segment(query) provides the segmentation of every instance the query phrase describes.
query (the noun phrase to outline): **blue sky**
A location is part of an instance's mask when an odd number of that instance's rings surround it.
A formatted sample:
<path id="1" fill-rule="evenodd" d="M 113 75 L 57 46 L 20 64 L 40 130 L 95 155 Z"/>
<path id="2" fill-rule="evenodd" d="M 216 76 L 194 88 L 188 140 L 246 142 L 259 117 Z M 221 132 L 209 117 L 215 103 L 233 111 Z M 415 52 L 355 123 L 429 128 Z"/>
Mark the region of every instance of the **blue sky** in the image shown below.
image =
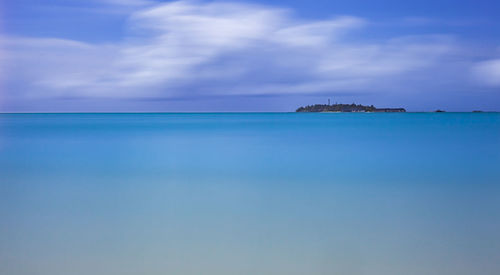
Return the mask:
<path id="1" fill-rule="evenodd" d="M 15 0 L 0 3 L 0 111 L 8 112 L 153 111 L 292 111 L 300 105 L 325 102 L 329 97 L 335 102 L 355 102 L 380 106 L 400 106 L 412 111 L 425 111 L 439 108 L 453 111 L 500 110 L 500 24 L 497 19 L 500 8 L 499 1 L 453 1 L 449 0 L 425 1 L 331 1 L 166 1 L 144 0 Z"/>

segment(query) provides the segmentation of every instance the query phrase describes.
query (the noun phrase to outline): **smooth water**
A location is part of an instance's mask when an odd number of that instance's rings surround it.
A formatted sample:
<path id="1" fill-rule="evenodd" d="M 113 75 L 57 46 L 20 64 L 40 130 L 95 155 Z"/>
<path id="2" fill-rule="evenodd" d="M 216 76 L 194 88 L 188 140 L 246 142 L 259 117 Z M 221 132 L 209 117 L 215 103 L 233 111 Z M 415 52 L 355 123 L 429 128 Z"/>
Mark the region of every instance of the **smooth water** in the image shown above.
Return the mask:
<path id="1" fill-rule="evenodd" d="M 4 114 L 0 115 L 0 274 L 28 275 L 201 274 L 231 275 L 240 274 L 440 274 L 500 274 L 500 113 L 484 113 L 328 114 Z"/>

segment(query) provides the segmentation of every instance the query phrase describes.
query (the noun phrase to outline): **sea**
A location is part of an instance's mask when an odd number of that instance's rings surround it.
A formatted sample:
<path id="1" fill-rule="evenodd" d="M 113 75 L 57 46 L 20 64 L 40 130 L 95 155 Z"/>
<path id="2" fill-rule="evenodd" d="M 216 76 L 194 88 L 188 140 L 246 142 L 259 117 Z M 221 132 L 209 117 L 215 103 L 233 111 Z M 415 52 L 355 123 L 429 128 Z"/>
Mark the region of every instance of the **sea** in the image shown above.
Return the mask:
<path id="1" fill-rule="evenodd" d="M 69 114 L 0 114 L 0 275 L 112 275 L 116 274 L 173 275 L 271 275 L 392 274 L 419 275 L 500 274 L 500 113 L 118 113 Z"/>

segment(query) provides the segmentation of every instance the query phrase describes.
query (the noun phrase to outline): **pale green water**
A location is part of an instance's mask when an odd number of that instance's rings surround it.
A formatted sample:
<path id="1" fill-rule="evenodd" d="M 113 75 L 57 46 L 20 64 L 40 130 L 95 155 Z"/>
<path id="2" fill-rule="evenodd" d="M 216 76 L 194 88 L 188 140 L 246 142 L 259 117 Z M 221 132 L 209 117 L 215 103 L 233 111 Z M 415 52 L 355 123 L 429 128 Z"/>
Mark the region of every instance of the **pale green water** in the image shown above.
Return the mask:
<path id="1" fill-rule="evenodd" d="M 10 114 L 0 115 L 0 274 L 18 275 L 127 274 L 482 274 L 500 274 L 500 115 L 495 113 L 473 113 L 407 114 Z"/>

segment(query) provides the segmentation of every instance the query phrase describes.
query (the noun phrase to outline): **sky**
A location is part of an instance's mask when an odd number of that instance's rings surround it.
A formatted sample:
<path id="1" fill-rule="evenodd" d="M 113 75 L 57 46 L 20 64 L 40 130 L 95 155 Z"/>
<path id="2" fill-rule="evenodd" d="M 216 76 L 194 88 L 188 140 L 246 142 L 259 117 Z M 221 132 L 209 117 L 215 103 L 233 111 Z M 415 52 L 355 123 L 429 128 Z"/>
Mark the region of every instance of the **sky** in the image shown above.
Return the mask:
<path id="1" fill-rule="evenodd" d="M 500 2 L 492 0 L 434 0 L 406 1 L 384 0 L 366 1 L 306 0 L 211 1 L 104 0 L 8 0 L 0 2 L 0 112 L 194 112 L 259 111 L 294 111 L 298 106 L 328 102 L 372 104 L 378 107 L 403 107 L 410 111 L 431 111 L 437 109 L 452 111 L 500 111 L 500 22 L 497 17 L 500 11 Z"/>

